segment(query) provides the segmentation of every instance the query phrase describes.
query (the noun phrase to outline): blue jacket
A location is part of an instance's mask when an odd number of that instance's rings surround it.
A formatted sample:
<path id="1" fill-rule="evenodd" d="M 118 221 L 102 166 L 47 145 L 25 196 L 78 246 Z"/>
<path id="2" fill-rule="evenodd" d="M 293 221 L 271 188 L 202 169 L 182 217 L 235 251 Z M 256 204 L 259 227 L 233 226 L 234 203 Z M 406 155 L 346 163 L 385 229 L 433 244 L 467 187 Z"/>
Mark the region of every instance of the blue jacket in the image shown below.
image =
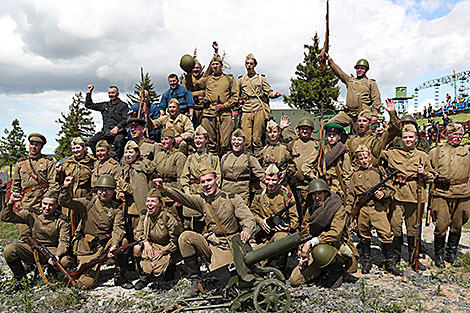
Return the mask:
<path id="1" fill-rule="evenodd" d="M 177 99 L 179 103 L 180 108 L 180 112 L 184 114 L 188 112 L 188 107 L 194 107 L 194 102 L 193 98 L 192 93 L 187 90 L 184 86 L 180 85 L 174 90 L 169 89 L 162 95 L 160 103 L 161 110 L 166 110 L 168 106 L 169 101 L 173 98 Z"/>

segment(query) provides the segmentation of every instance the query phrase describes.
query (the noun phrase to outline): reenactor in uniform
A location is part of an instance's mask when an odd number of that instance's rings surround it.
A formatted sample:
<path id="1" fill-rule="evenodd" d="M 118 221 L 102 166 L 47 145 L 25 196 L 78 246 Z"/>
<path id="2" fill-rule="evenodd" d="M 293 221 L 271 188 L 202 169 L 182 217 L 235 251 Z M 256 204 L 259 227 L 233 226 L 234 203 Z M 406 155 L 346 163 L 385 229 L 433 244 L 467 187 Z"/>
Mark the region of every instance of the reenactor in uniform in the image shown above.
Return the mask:
<path id="1" fill-rule="evenodd" d="M 179 112 L 179 104 L 177 99 L 171 99 L 168 105 L 168 115 L 164 115 L 155 120 L 148 119 L 148 124 L 149 130 L 161 128 L 164 130 L 168 128 L 173 128 L 177 134 L 174 138 L 176 148 L 177 146 L 182 153 L 187 154 L 188 144 L 193 139 L 194 133 L 194 128 L 190 118 L 187 116 Z"/>
<path id="2" fill-rule="evenodd" d="M 190 74 L 192 79 L 191 88 L 189 85 L 188 76 L 184 76 L 182 81 L 182 85 L 188 89 L 192 94 L 194 102 L 193 123 L 195 127 L 200 126 L 202 119 L 202 115 L 204 107 L 203 103 L 204 95 L 204 87 L 195 87 L 202 85 L 198 83 L 204 76 L 208 76 L 211 70 L 210 66 L 203 75 L 203 69 L 200 63 L 195 59 L 195 66 Z"/>
<path id="3" fill-rule="evenodd" d="M 282 93 L 273 91 L 265 76 L 261 74 L 256 73 L 255 68 L 257 65 L 257 61 L 253 54 L 248 54 L 245 59 L 245 67 L 248 73 L 238 78 L 238 84 L 240 92 L 241 112 L 241 128 L 247 136 L 246 140 L 246 144 L 248 151 L 254 151 L 258 152 L 262 147 L 261 137 L 265 130 L 265 120 L 269 117 L 270 113 L 269 98 L 274 99 L 282 96 Z"/>
<path id="4" fill-rule="evenodd" d="M 114 255 L 113 251 L 122 245 L 128 244 L 125 238 L 125 225 L 122 208 L 117 202 L 113 201 L 116 183 L 113 177 L 109 173 L 99 177 L 95 186 L 97 190 L 96 195 L 89 197 L 73 199 L 71 194 L 70 187 L 73 182 L 73 177 L 66 177 L 59 198 L 59 204 L 67 207 L 77 212 L 81 218 L 75 234 L 72 240 L 73 253 L 77 256 L 79 266 L 107 252 L 109 258 L 115 257 L 116 261 L 116 267 L 114 279 L 115 285 L 128 289 L 134 286 L 127 281 L 125 273 L 127 268 L 127 255 L 123 253 L 118 253 Z M 97 284 L 100 271 L 100 263 L 86 271 L 78 278 L 77 282 L 81 288 L 93 288 Z"/>
<path id="5" fill-rule="evenodd" d="M 91 182 L 91 187 L 94 188 L 97 180 L 100 176 L 106 174 L 110 174 L 117 182 L 122 174 L 122 170 L 120 164 L 115 159 L 111 158 L 111 152 L 109 144 L 106 140 L 100 140 L 96 145 L 96 155 L 98 160 L 95 163 L 92 175 Z"/>
<path id="6" fill-rule="evenodd" d="M 258 184 L 264 179 L 264 172 L 257 159 L 245 150 L 245 135 L 241 129 L 236 129 L 231 136 L 231 141 L 232 151 L 224 155 L 221 159 L 220 164 L 222 176 L 222 180 L 221 189 L 225 191 L 230 191 L 240 196 L 248 205 L 251 198 L 249 194 L 253 194 L 254 190 L 259 189 Z"/>
<path id="7" fill-rule="evenodd" d="M 416 218 L 418 203 L 418 175 L 421 175 L 423 188 L 427 182 L 432 180 L 434 175 L 430 166 L 428 155 L 425 151 L 415 147 L 417 140 L 416 128 L 412 125 L 405 125 L 402 130 L 402 136 L 404 148 L 395 147 L 383 152 L 380 158 L 391 173 L 392 172 L 399 169 L 399 173 L 395 176 L 391 187 L 396 191 L 392 197 L 389 212 L 389 217 L 394 237 L 393 241 L 395 262 L 398 263 L 401 258 L 401 247 L 403 242 L 402 231 L 402 226 L 404 219 L 406 224 L 408 249 L 411 263 L 411 256 L 414 249 L 414 238 L 416 234 Z M 425 269 L 423 265 L 419 264 L 420 269 Z"/>
<path id="8" fill-rule="evenodd" d="M 362 274 L 369 274 L 372 267 L 371 248 L 371 228 L 374 227 L 378 233 L 378 238 L 382 245 L 382 250 L 386 259 L 385 270 L 395 275 L 401 276 L 404 274 L 396 267 L 393 254 L 393 235 L 388 217 L 388 206 L 385 202 L 393 195 L 393 191 L 388 185 L 383 185 L 375 194 L 374 198 L 360 207 L 359 213 L 357 217 L 357 231 L 361 241 L 363 265 L 362 270 Z M 348 193 L 345 200 L 345 205 L 346 211 L 351 212 L 359 196 L 368 191 L 382 180 L 386 174 L 380 167 L 373 167 L 371 163 L 372 158 L 366 146 L 361 144 L 355 152 L 356 158 L 361 167 L 352 174 Z"/>
<path id="9" fill-rule="evenodd" d="M 369 62 L 365 59 L 358 60 L 355 66 L 356 73 L 356 77 L 346 74 L 339 66 L 335 64 L 327 52 L 325 55 L 331 68 L 337 77 L 345 84 L 347 89 L 346 104 L 344 110 L 331 119 L 328 123 L 336 123 L 345 127 L 351 125 L 355 127 L 355 123 L 358 117 L 358 113 L 364 110 L 369 110 L 371 113 L 371 124 L 375 124 L 381 107 L 381 99 L 379 90 L 375 80 L 367 78 L 366 74 L 369 69 Z"/>
<path id="10" fill-rule="evenodd" d="M 406 114 L 401 117 L 401 127 L 402 127 L 409 124 L 414 125 L 417 130 L 419 129 L 418 124 L 416 120 L 412 115 Z M 418 142 L 416 143 L 416 147 L 420 148 L 427 152 L 431 151 L 430 150 L 430 146 L 428 141 L 424 138 L 421 135 L 418 130 Z M 391 146 L 395 147 L 399 147 L 403 148 L 403 141 L 401 137 L 402 136 L 397 136 L 393 141 L 391 145 Z"/>
<path id="11" fill-rule="evenodd" d="M 449 123 L 446 127 L 445 131 L 447 142 L 446 144 L 433 148 L 430 153 L 430 161 L 431 167 L 437 176 L 431 189 L 431 205 L 433 221 L 435 226 L 434 234 L 435 262 L 437 267 L 444 267 L 444 248 L 447 231 L 449 230 L 449 235 L 447 240 L 446 255 L 445 260 L 452 265 L 456 260 L 457 250 L 461 235 L 462 227 L 468 221 L 470 214 L 470 184 L 469 180 L 470 170 L 470 144 L 462 145 L 461 143 L 464 133 L 462 125 L 454 123 Z"/>
<path id="12" fill-rule="evenodd" d="M 132 140 L 136 142 L 139 148 L 141 156 L 153 162 L 157 153 L 161 150 L 159 145 L 152 140 L 145 137 L 145 129 L 146 123 L 144 119 L 136 118 L 129 118 L 127 123 L 127 127 L 129 128 Z"/>
<path id="13" fill-rule="evenodd" d="M 205 192 L 203 196 L 186 194 L 180 190 L 164 186 L 161 179 L 154 179 L 155 186 L 166 196 L 184 205 L 200 211 L 205 216 L 206 232 L 202 234 L 187 230 L 182 233 L 178 241 L 179 247 L 184 263 L 184 271 L 188 274 L 192 284 L 185 296 L 194 296 L 199 292 L 198 283 L 201 279 L 201 275 L 198 260 L 198 255 L 209 263 L 209 269 L 213 271 L 226 265 L 233 261 L 229 238 L 239 233 L 243 243 L 248 242 L 255 230 L 256 223 L 250 210 L 240 196 L 220 190 L 218 186 L 218 179 L 214 169 L 209 166 L 203 166 L 200 170 L 200 181 Z"/>
<path id="14" fill-rule="evenodd" d="M 291 191 L 284 186 L 280 184 L 282 178 L 279 170 L 274 164 L 270 164 L 265 172 L 264 181 L 266 188 L 260 192 L 256 193 L 250 207 L 252 213 L 256 222 L 260 227 L 259 231 L 262 235 L 255 235 L 257 245 L 255 249 L 288 236 L 290 232 L 295 231 L 299 226 L 298 214 L 294 197 Z M 286 253 L 269 259 L 266 266 L 274 267 L 284 272 L 286 268 L 288 253 Z M 266 220 L 275 214 L 279 214 L 283 210 L 287 210 L 279 216 L 286 222 L 282 225 L 275 225 L 272 229 L 268 224 Z"/>
<path id="15" fill-rule="evenodd" d="M 32 133 L 28 136 L 29 146 L 29 156 L 20 158 L 15 166 L 11 190 L 14 193 L 20 193 L 22 196 L 21 202 L 15 203 L 15 210 L 22 208 L 34 211 L 39 212 L 41 207 L 41 200 L 46 192 L 49 190 L 53 191 L 58 189 L 58 185 L 56 181 L 56 176 L 55 163 L 53 158 L 42 154 L 41 152 L 47 141 L 43 135 L 38 133 Z M 31 234 L 29 227 L 25 224 L 16 225 L 22 239 L 24 239 Z"/>
<path id="16" fill-rule="evenodd" d="M 170 87 L 168 90 L 164 92 L 161 98 L 160 103 L 160 107 L 165 111 L 173 98 L 180 104 L 181 113 L 187 116 L 191 120 L 193 116 L 194 105 L 194 101 L 191 92 L 186 89 L 186 87 L 180 85 L 178 75 L 173 73 L 168 76 L 168 83 Z"/>
<path id="17" fill-rule="evenodd" d="M 141 290 L 151 282 L 162 278 L 167 271 L 176 261 L 178 257 L 178 238 L 182 230 L 174 216 L 167 211 L 163 204 L 163 200 L 160 191 L 156 189 L 151 189 L 146 198 L 146 214 L 140 219 L 139 224 L 135 232 L 135 239 L 141 241 L 141 244 L 134 246 L 134 253 L 137 262 L 141 265 L 143 272 L 134 286 L 136 290 Z"/>
<path id="18" fill-rule="evenodd" d="M 349 214 L 345 209 L 340 195 L 330 192 L 328 184 L 323 179 L 316 179 L 311 181 L 308 188 L 309 193 L 308 206 L 304 220 L 302 221 L 301 232 L 303 236 L 312 236 L 313 238 L 304 244 L 299 252 L 299 263 L 293 271 L 290 277 L 290 284 L 294 287 L 313 280 L 326 273 L 320 280 L 321 286 L 334 288 L 338 287 L 342 284 L 344 276 L 346 272 L 351 273 L 356 271 L 357 263 L 356 259 L 358 254 L 350 238 L 347 227 L 348 226 Z"/>
<path id="19" fill-rule="evenodd" d="M 70 243 L 70 226 L 65 215 L 62 215 L 58 206 L 58 192 L 50 190 L 42 197 L 41 208 L 42 212 L 38 214 L 24 210 L 19 212 L 14 212 L 13 208 L 13 204 L 22 200 L 20 193 L 13 193 L 7 205 L 1 212 L 0 217 L 3 222 L 8 222 L 27 225 L 31 230 L 31 236 L 38 241 L 38 243 L 47 247 L 50 251 L 60 262 L 62 266 L 67 267 L 69 263 L 69 259 L 67 253 Z M 7 246 L 4 251 L 4 257 L 16 280 L 13 290 L 17 290 L 22 289 L 21 279 L 26 278 L 25 270 L 23 266 L 22 261 L 28 264 L 32 264 L 37 261 L 41 264 L 48 264 L 53 265 L 53 261 L 40 254 L 38 261 L 34 255 L 33 250 L 29 244 L 21 243 L 12 243 Z"/>

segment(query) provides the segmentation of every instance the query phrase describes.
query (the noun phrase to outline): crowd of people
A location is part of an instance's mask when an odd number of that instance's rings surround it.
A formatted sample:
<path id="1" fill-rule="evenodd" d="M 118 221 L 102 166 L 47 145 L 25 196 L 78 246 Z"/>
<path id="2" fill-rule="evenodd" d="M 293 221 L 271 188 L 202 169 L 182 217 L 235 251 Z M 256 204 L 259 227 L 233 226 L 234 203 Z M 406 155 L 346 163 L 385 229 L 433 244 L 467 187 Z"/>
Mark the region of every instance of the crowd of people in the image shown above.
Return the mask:
<path id="1" fill-rule="evenodd" d="M 394 275 L 404 275 L 399 265 L 403 257 L 410 263 L 419 239 L 416 226 L 419 221 L 418 208 L 426 202 L 422 197 L 426 184 L 430 184 L 430 205 L 434 231 L 434 262 L 439 268 L 455 262 L 462 228 L 470 214 L 470 145 L 461 143 L 464 129 L 457 123 L 448 123 L 445 132 L 447 142 L 430 150 L 428 142 L 419 135 L 417 121 L 409 115 L 398 118 L 393 100 L 387 99 L 384 108 L 390 117 L 389 125 L 370 131 L 382 109 L 379 89 L 375 81 L 366 76 L 370 64 L 363 58 L 355 66 L 355 76 L 348 75 L 325 54 L 333 71 L 347 87 L 346 106 L 324 126 L 319 140 L 312 138 L 315 122 L 307 116 L 291 127 L 289 118 L 270 119 L 269 99 L 283 95 L 272 90 L 265 76 L 256 72 L 257 60 L 252 53 L 245 58 L 246 74 L 237 79 L 222 72 L 223 59 L 217 54 L 218 46 L 214 43 L 215 53 L 205 74 L 199 62 L 185 75 L 181 86 L 177 74 L 168 75 L 169 88 L 158 105 L 139 103 L 129 108 L 120 98 L 116 85 L 108 88 L 109 102 L 94 103 L 92 99 L 93 85 L 89 85 L 85 106 L 103 114 L 103 128 L 86 143 L 79 136 L 71 141 L 72 156 L 59 162 L 41 153 L 47 139 L 39 133 L 29 134 L 29 155 L 20 159 L 15 167 L 10 199 L 1 213 L 1 220 L 17 224 L 22 240 L 31 236 L 48 248 L 64 267 L 81 265 L 103 254 L 114 260 L 116 286 L 139 289 L 173 276 L 176 262 L 192 283 L 185 296 L 193 296 L 200 292 L 202 279 L 201 266 L 213 271 L 226 267 L 233 261 L 229 238 L 239 233 L 242 242 L 251 244 L 256 249 L 283 238 L 296 231 L 312 238 L 300 247 L 295 255 L 295 267 L 287 267 L 289 254 L 285 253 L 266 260 L 263 265 L 277 268 L 288 277 L 292 287 L 313 281 L 327 287 L 336 287 L 354 276 L 360 259 L 362 273 L 368 274 L 372 268 L 371 249 L 372 227 L 376 230 L 385 259 L 385 270 Z M 24 264 L 49 264 L 49 272 L 54 272 L 53 259 L 36 254 L 26 242 L 9 244 L 4 251 L 5 258 L 16 280 L 15 289 L 22 288 L 21 280 L 26 276 Z M 77 282 L 81 288 L 94 288 L 99 280 L 100 266 L 100 262 L 79 276 Z M 387 183 L 379 185 L 370 200 L 358 206 L 359 199 L 392 172 L 396 174 Z M 240 128 L 235 129 L 231 110 L 237 104 L 241 109 Z M 136 283 L 128 279 L 129 258 L 140 276 Z M 279 223 L 273 224 L 270 217 L 282 211 Z M 401 255 L 405 237 L 409 256 Z M 124 251 L 118 248 L 137 241 L 131 249 Z M 359 245 L 353 244 L 352 232 L 357 233 Z M 353 134 L 347 135 L 344 126 L 351 126 Z M 353 220 L 350 214 L 359 209 Z M 404 221 L 406 233 L 401 229 Z"/>

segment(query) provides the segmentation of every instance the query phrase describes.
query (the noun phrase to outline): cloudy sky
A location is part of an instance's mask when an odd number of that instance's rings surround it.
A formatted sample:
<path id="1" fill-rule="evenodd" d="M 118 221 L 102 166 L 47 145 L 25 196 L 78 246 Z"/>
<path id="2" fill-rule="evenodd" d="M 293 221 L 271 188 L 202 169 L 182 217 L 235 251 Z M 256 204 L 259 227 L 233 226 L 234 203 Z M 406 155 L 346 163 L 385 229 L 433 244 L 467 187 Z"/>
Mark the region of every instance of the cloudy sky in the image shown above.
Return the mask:
<path id="1" fill-rule="evenodd" d="M 274 89 L 288 94 L 289 79 L 294 76 L 295 67 L 303 58 L 303 45 L 310 42 L 316 30 L 323 40 L 326 0 L 261 1 L 253 0 L 188 1 L 184 0 L 126 0 L 103 1 L 1 0 L 0 5 L 0 110 L 0 130 L 10 126 L 13 119 L 18 117 L 25 132 L 41 131 L 50 139 L 44 152 L 51 153 L 57 144 L 55 140 L 59 127 L 55 122 L 62 112 L 66 112 L 75 92 L 85 91 L 88 83 L 95 83 L 94 101 L 107 101 L 106 89 L 109 84 L 119 85 L 123 99 L 138 80 L 141 65 L 150 74 L 159 93 L 167 89 L 166 77 L 170 72 L 183 73 L 178 64 L 181 56 L 198 48 L 198 58 L 206 65 L 212 54 L 211 41 L 217 40 L 220 46 L 228 55 L 232 73 L 236 76 L 244 73 L 243 61 L 246 54 L 254 53 L 258 60 L 258 72 L 265 73 Z M 394 96 L 394 86 L 405 85 L 410 91 L 424 81 L 468 69 L 470 33 L 470 1 L 442 0 L 395 0 L 330 0 L 330 52 L 334 60 L 347 72 L 353 72 L 354 61 L 365 56 L 372 65 L 367 76 L 377 79 L 383 98 Z M 420 92 L 420 102 L 433 97 L 433 90 Z M 99 115 L 94 115 L 97 126 L 101 128 Z M 283 103 L 275 102 L 274 107 L 281 107 Z M 448 91 L 443 87 L 441 94 Z"/>

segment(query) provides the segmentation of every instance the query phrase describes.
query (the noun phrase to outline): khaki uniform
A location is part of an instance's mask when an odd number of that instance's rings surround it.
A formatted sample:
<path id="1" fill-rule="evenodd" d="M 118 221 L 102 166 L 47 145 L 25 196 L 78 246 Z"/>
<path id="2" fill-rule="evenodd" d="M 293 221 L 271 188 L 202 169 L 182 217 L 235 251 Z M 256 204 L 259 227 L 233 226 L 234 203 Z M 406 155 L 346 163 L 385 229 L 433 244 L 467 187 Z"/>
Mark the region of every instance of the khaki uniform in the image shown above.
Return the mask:
<path id="1" fill-rule="evenodd" d="M 248 204 L 250 197 L 250 191 L 253 191 L 255 182 L 251 179 L 256 179 L 261 182 L 264 178 L 264 172 L 256 158 L 247 152 L 238 152 L 240 153 L 230 152 L 223 156 L 220 163 L 221 167 L 222 178 L 221 189 L 225 191 L 229 191 L 239 195 Z"/>
<path id="2" fill-rule="evenodd" d="M 433 171 L 438 172 L 440 176 L 451 180 L 451 185 L 449 190 L 443 190 L 435 187 L 431 189 L 432 200 L 431 204 L 433 221 L 435 226 L 434 234 L 444 238 L 450 226 L 450 232 L 456 234 L 461 234 L 462 226 L 468 221 L 470 214 L 470 184 L 469 180 L 470 172 L 470 145 L 461 145 L 454 147 L 446 143 L 439 147 L 433 148 L 430 152 L 430 164 Z"/>
<path id="3" fill-rule="evenodd" d="M 186 154 L 187 152 L 187 146 L 192 140 L 194 136 L 194 128 L 192 123 L 189 117 L 183 114 L 179 113 L 174 118 L 169 115 L 164 115 L 155 120 L 153 120 L 153 124 L 156 129 L 160 128 L 164 129 L 168 128 L 172 128 L 176 131 L 176 136 L 181 136 L 183 140 L 180 143 L 178 147 L 180 151 Z"/>
<path id="4" fill-rule="evenodd" d="M 160 276 L 165 272 L 169 265 L 173 264 L 177 260 L 178 250 L 177 244 L 181 229 L 177 221 L 172 215 L 167 213 L 166 208 L 164 208 L 156 215 L 151 215 L 147 213 L 144 217 L 140 219 L 138 227 L 136 228 L 134 237 L 138 240 L 149 242 L 154 250 L 160 250 L 163 252 L 163 256 L 158 260 L 154 261 L 147 256 L 144 249 L 142 248 L 143 252 L 141 264 L 143 271 L 147 274 L 151 274 L 155 276 Z"/>
<path id="5" fill-rule="evenodd" d="M 262 146 L 261 136 L 265 130 L 265 120 L 270 114 L 269 98 L 275 98 L 276 93 L 273 90 L 264 75 L 254 73 L 251 75 L 246 74 L 238 78 L 238 84 L 242 101 L 242 105 L 241 109 L 242 113 L 241 122 L 241 128 L 246 136 L 246 147 L 251 150 L 252 145 L 257 152 Z"/>
<path id="6" fill-rule="evenodd" d="M 143 137 L 137 143 L 139 147 L 140 153 L 141 156 L 151 161 L 154 161 L 157 154 L 157 153 L 161 151 L 159 144 L 154 142 L 154 141 L 147 138 Z"/>
<path id="7" fill-rule="evenodd" d="M 113 176 L 116 181 L 118 181 L 122 173 L 122 169 L 120 164 L 115 160 L 113 158 L 109 157 L 109 158 L 105 160 L 102 162 L 98 160 L 95 162 L 91 180 L 91 185 L 93 189 L 95 185 L 97 180 L 101 175 L 105 174 L 109 174 Z"/>
<path id="8" fill-rule="evenodd" d="M 345 126 L 351 125 L 357 121 L 358 113 L 366 109 L 371 110 L 372 116 L 378 116 L 381 106 L 381 98 L 379 90 L 375 80 L 370 79 L 365 76 L 361 78 L 356 78 L 343 72 L 339 66 L 332 61 L 329 61 L 330 66 L 337 77 L 345 84 L 347 89 L 346 102 L 346 108 L 344 111 L 340 111 L 337 115 L 328 121 L 328 123 L 336 123 Z"/>
<path id="9" fill-rule="evenodd" d="M 387 216 L 388 212 L 388 205 L 384 203 L 385 199 L 390 197 L 393 192 L 390 188 L 383 186 L 379 189 L 384 192 L 384 197 L 382 200 L 372 199 L 361 207 L 359 211 L 357 224 L 358 234 L 361 238 L 367 239 L 371 239 L 371 228 L 373 227 L 377 230 L 378 238 L 381 243 L 392 243 L 393 239 L 393 234 L 391 230 L 391 226 Z M 368 169 L 361 168 L 352 174 L 351 180 L 345 203 L 345 209 L 349 212 L 351 212 L 359 196 L 369 190 L 380 182 L 384 178 L 385 174 L 384 172 L 370 166 Z"/>
<path id="10" fill-rule="evenodd" d="M 419 135 L 418 136 L 418 142 L 416 143 L 416 147 L 420 148 L 428 153 L 429 153 L 430 149 L 431 149 L 429 143 L 426 139 Z M 401 136 L 397 136 L 393 141 L 391 145 L 393 147 L 397 147 L 404 148 L 403 141 Z"/>
<path id="11" fill-rule="evenodd" d="M 233 261 L 233 257 L 228 238 L 242 231 L 244 231 L 251 235 L 254 233 L 256 223 L 250 210 L 240 196 L 232 193 L 228 194 L 222 191 L 213 196 L 198 196 L 188 195 L 179 190 L 171 188 L 167 188 L 165 195 L 182 204 L 202 212 L 204 215 L 206 227 L 206 232 L 202 235 L 192 231 L 186 231 L 182 233 L 178 241 L 182 257 L 192 256 L 196 253 L 210 263 L 209 267 L 211 271 L 226 265 Z M 218 227 L 213 217 L 211 209 L 220 222 L 223 229 Z"/>
<path id="12" fill-rule="evenodd" d="M 201 76 L 197 77 L 192 76 L 192 82 L 188 82 L 187 76 L 183 76 L 182 85 L 187 88 L 187 90 L 191 92 L 193 96 L 194 101 L 193 122 L 195 127 L 199 126 L 201 123 L 203 110 L 204 108 L 202 101 L 204 98 L 205 93 L 204 92 L 204 88 L 195 86 L 201 86 L 202 84 L 200 81 L 203 77 L 202 71 L 200 75 Z M 191 87 L 189 86 L 191 83 Z"/>
<path id="13" fill-rule="evenodd" d="M 235 106 L 238 102 L 239 96 L 238 86 L 233 75 L 222 74 L 220 75 L 215 75 L 205 76 L 199 80 L 195 81 L 193 80 L 192 76 L 188 76 L 187 84 L 191 90 L 194 87 L 204 89 L 204 100 L 208 102 L 207 106 L 204 107 L 201 124 L 208 133 L 209 135 L 209 141 L 208 146 L 211 151 L 216 151 L 217 126 L 220 130 L 221 142 L 221 146 L 224 150 L 228 150 L 230 138 L 234 126 L 232 119 L 231 108 Z M 225 109 L 218 112 L 216 110 L 216 105 L 219 98 Z"/>
<path id="14" fill-rule="evenodd" d="M 271 164 L 278 164 L 281 162 L 292 158 L 292 153 L 289 148 L 285 145 L 280 143 L 274 144 L 269 143 L 265 146 L 257 153 L 256 157 L 264 170 Z M 291 177 L 296 173 L 297 169 L 294 160 L 284 164 L 279 170 L 283 173 L 284 177 L 280 184 L 287 186 L 287 177 Z"/>

